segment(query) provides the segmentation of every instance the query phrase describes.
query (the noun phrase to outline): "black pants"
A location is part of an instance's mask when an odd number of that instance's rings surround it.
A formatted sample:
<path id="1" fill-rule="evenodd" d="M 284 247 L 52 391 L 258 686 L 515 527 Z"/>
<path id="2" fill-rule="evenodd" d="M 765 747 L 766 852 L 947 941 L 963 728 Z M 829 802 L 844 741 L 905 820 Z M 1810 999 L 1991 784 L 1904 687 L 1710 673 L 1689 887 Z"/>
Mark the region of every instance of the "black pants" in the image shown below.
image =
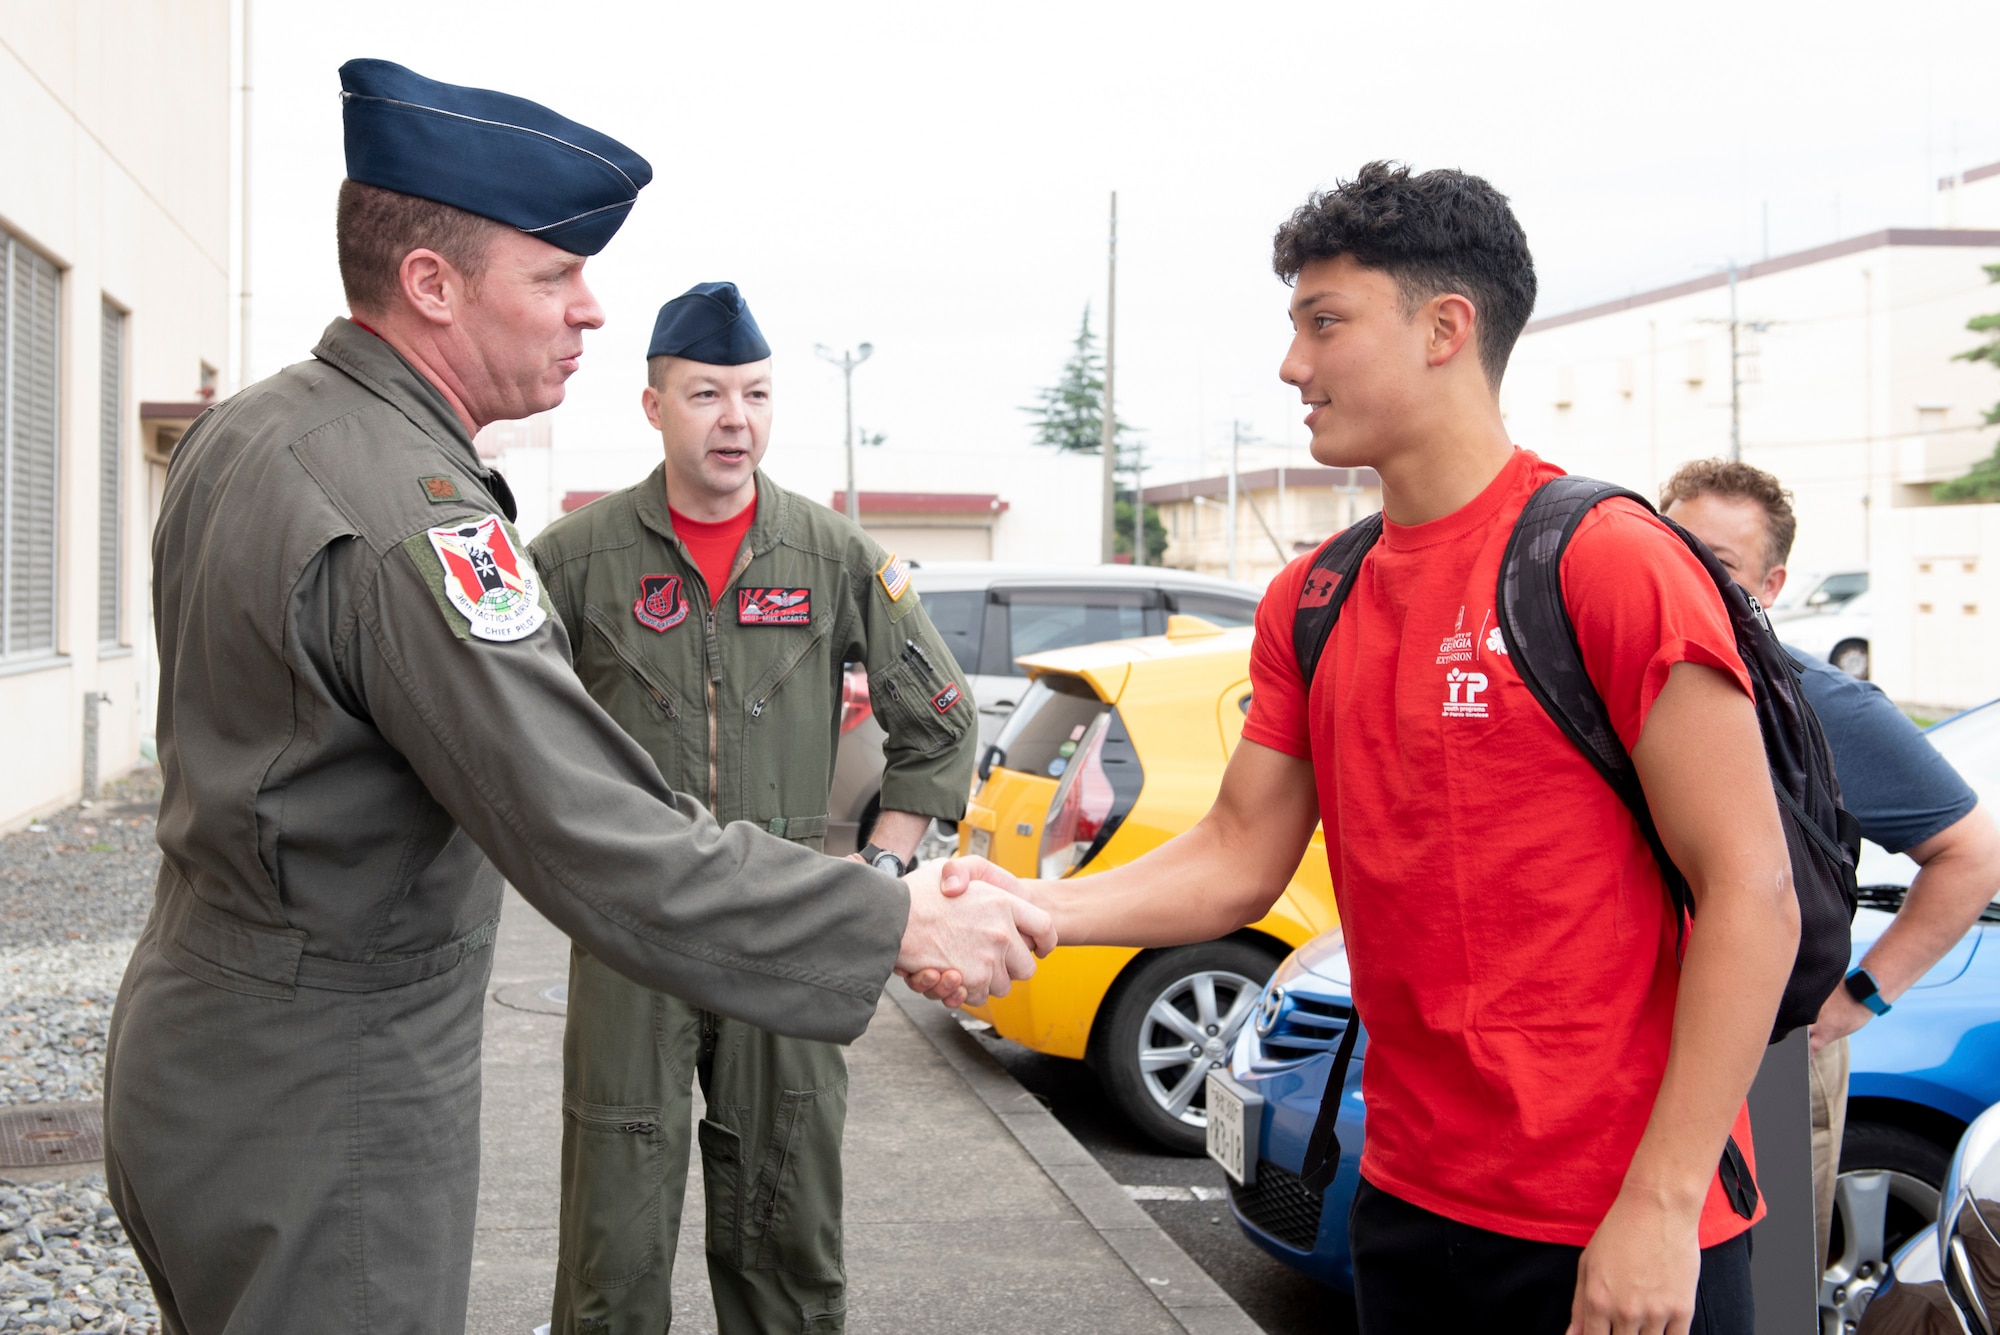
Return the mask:
<path id="1" fill-rule="evenodd" d="M 1359 1327 L 1363 1335 L 1421 1335 L 1425 1332 L 1475 1330 L 1491 1335 L 1562 1335 L 1570 1320 L 1581 1248 L 1514 1238 L 1444 1218 L 1377 1189 L 1363 1179 L 1352 1206 L 1350 1227 Z M 1691 1335 L 1751 1335 L 1753 1328 L 1749 1233 L 1703 1251 Z"/>

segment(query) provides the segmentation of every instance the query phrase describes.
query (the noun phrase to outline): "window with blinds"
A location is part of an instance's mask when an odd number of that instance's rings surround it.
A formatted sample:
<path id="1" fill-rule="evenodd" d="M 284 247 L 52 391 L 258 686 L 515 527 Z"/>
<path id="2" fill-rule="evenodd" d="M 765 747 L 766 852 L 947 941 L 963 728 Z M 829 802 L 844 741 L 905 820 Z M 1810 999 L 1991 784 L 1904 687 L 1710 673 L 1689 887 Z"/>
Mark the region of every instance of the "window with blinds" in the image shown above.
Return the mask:
<path id="1" fill-rule="evenodd" d="M 107 301 L 102 304 L 100 402 L 98 635 L 101 646 L 116 646 L 122 641 L 122 569 L 121 508 L 123 445 L 122 376 L 125 314 Z"/>
<path id="2" fill-rule="evenodd" d="M 0 662 L 51 655 L 56 649 L 59 273 L 53 265 L 12 236 L 0 231 Z"/>

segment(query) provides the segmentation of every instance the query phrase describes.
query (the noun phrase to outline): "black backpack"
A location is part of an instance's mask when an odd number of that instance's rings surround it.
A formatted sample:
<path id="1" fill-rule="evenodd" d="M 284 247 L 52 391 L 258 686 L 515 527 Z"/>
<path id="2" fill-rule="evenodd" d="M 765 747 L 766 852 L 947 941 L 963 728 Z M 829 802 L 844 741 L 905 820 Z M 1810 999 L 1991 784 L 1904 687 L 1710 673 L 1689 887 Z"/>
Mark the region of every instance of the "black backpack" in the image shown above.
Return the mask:
<path id="1" fill-rule="evenodd" d="M 1855 869 L 1861 835 L 1856 820 L 1842 807 L 1830 751 L 1800 684 L 1800 668 L 1777 641 L 1762 610 L 1699 540 L 1662 516 L 1659 521 L 1685 543 L 1712 578 L 1729 612 L 1739 654 L 1748 670 L 1788 848 L 1800 915 L 1800 943 L 1770 1037 L 1773 1044 L 1812 1020 L 1846 973 L 1857 895 Z M 1612 484 L 1566 475 L 1540 486 L 1521 513 L 1503 555 L 1494 605 L 1507 654 L 1531 694 L 1631 810 L 1656 859 L 1683 934 L 1694 907 L 1688 883 L 1665 852 L 1634 768 L 1586 671 L 1562 595 L 1561 559 L 1580 522 L 1596 504 L 1616 496 L 1653 508 L 1644 498 Z M 1303 680 L 1308 687 L 1361 563 L 1382 533 L 1379 512 L 1341 532 L 1321 547 L 1302 586 L 1294 624 L 1294 647 Z M 1305 1181 L 1317 1192 L 1329 1185 L 1340 1160 L 1334 1120 L 1360 1025 L 1356 1011 L 1342 1034 L 1319 1116 L 1307 1147 Z M 1750 1218 L 1757 1198 L 1746 1164 L 1732 1138 L 1725 1151 L 1721 1178 L 1738 1213 Z"/>

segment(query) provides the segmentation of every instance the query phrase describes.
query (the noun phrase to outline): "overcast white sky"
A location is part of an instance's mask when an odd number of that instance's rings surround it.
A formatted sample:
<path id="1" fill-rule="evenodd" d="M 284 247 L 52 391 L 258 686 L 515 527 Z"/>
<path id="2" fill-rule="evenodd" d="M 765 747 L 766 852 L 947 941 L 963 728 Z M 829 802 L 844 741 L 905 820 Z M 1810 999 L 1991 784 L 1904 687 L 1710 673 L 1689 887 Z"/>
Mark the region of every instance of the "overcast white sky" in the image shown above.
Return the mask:
<path id="1" fill-rule="evenodd" d="M 922 489 L 947 489 L 956 452 L 1030 455 L 1025 404 L 1056 378 L 1086 301 L 1101 336 L 1107 194 L 1119 191 L 1118 387 L 1120 415 L 1141 429 L 1156 481 L 1213 471 L 1235 416 L 1268 441 L 1304 447 L 1296 397 L 1274 378 L 1287 335 L 1285 291 L 1269 271 L 1270 232 L 1306 195 L 1379 156 L 1477 171 L 1510 195 L 1536 253 L 1545 315 L 1761 257 L 1783 253 L 1889 225 L 1928 226 L 1937 176 L 2000 159 L 1991 64 L 2000 47 L 2000 6 L 1920 0 L 1889 7 L 1834 4 L 1249 3 L 767 4 L 594 0 L 344 0 L 340 5 L 253 4 L 253 375 L 302 357 L 341 304 L 334 266 L 331 207 L 342 168 L 337 66 L 350 56 L 388 57 L 429 76 L 526 95 L 625 141 L 652 161 L 656 174 L 623 230 L 587 271 L 608 312 L 555 423 L 569 477 L 625 481 L 657 455 L 636 404 L 656 308 L 696 280 L 738 281 L 776 351 L 777 416 L 771 465 L 802 483 L 832 476 L 842 432 L 839 372 L 813 357 L 815 343 L 876 345 L 855 379 L 857 421 L 941 459 Z M 913 479 L 869 477 L 864 454 L 862 487 L 912 487 Z"/>

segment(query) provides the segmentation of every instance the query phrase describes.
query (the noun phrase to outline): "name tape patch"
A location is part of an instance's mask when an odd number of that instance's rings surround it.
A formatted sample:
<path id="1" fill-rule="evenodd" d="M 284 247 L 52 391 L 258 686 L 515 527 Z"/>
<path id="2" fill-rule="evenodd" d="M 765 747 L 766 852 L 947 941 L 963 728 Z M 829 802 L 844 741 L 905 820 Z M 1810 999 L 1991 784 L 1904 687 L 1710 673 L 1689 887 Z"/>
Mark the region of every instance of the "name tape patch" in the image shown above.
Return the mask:
<path id="1" fill-rule="evenodd" d="M 514 641 L 532 634 L 548 617 L 541 604 L 541 584 L 532 563 L 518 550 L 508 528 L 496 513 L 426 532 L 441 569 L 443 598 L 466 619 L 471 636 L 492 641 Z"/>
<path id="2" fill-rule="evenodd" d="M 961 699 L 961 693 L 957 684 L 953 682 L 946 685 L 944 689 L 932 697 L 932 703 L 937 713 L 945 714 Z"/>
<path id="3" fill-rule="evenodd" d="M 910 578 L 908 565 L 892 552 L 886 562 L 877 572 L 877 577 L 891 602 L 898 601 L 909 586 Z"/>
<path id="4" fill-rule="evenodd" d="M 812 618 L 810 588 L 745 588 L 738 591 L 738 622 L 744 625 L 810 625 Z"/>
<path id="5" fill-rule="evenodd" d="M 634 618 L 642 625 L 661 634 L 684 621 L 689 613 L 689 605 L 684 595 L 682 578 L 676 575 L 645 575 L 640 578 L 641 591 L 633 606 Z"/>

